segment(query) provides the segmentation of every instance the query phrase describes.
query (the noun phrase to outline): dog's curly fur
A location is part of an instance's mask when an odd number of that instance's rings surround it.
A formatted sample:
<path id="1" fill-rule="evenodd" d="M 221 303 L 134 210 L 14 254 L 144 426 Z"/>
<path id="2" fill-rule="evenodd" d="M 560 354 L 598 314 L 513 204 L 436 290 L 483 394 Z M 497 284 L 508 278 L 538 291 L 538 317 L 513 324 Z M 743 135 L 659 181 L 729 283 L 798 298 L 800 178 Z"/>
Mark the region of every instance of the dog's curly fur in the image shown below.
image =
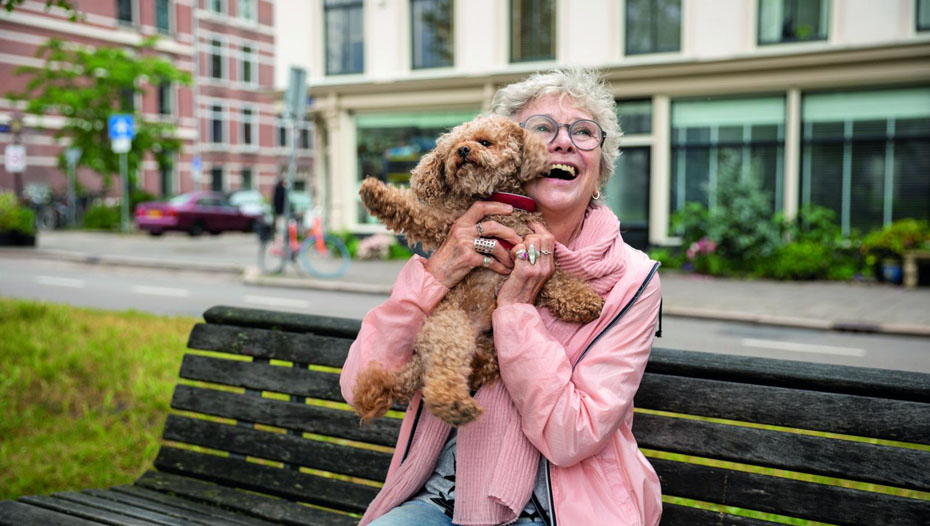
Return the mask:
<path id="1" fill-rule="evenodd" d="M 523 193 L 526 182 L 546 175 L 550 169 L 546 144 L 508 118 L 497 116 L 479 116 L 475 120 L 462 124 L 438 139 L 436 148 L 422 159 L 412 173 L 410 190 L 391 187 L 374 178 L 367 178 L 361 185 L 360 196 L 367 209 L 391 229 L 428 248 L 438 247 L 448 235 L 451 226 L 475 201 L 485 199 L 495 192 Z M 397 372 L 387 371 L 373 361 L 359 375 L 353 392 L 355 404 L 364 422 L 385 414 L 394 400 L 405 401 L 422 388 L 423 403 L 437 416 L 451 425 L 463 425 L 479 417 L 481 410 L 468 392 L 483 384 L 495 381 L 499 374 L 491 333 L 491 315 L 496 305 L 496 296 L 506 277 L 488 269 L 476 268 L 449 292 L 426 319 L 415 341 L 413 355 L 406 365 Z M 600 315 L 604 300 L 584 282 L 557 269 L 538 296 L 537 304 L 546 307 L 559 318 L 575 322 L 588 322 Z M 512 214 L 489 216 L 486 220 L 496 221 L 513 229 L 522 237 L 532 232 L 527 224 L 528 220 L 542 221 L 541 214 L 515 209 Z"/>

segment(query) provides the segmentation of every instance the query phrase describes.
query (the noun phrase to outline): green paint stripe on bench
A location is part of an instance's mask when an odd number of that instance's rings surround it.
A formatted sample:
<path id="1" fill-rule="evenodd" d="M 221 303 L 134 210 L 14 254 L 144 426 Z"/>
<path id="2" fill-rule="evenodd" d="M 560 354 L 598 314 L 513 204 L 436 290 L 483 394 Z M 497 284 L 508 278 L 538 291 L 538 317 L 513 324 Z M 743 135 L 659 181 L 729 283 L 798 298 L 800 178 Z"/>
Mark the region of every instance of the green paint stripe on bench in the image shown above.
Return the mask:
<path id="1" fill-rule="evenodd" d="M 238 387 L 334 401 L 343 401 L 341 394 L 338 375 L 299 368 L 276 366 L 267 364 L 220 359 L 189 354 L 184 356 L 180 374 L 182 378 Z"/>
<path id="2" fill-rule="evenodd" d="M 688 526 L 703 525 L 726 526 L 773 526 L 778 523 L 787 524 L 797 524 L 797 520 L 795 519 L 730 507 L 721 506 L 695 501 L 691 499 L 680 499 L 675 497 L 663 496 L 663 512 L 660 526 Z"/>

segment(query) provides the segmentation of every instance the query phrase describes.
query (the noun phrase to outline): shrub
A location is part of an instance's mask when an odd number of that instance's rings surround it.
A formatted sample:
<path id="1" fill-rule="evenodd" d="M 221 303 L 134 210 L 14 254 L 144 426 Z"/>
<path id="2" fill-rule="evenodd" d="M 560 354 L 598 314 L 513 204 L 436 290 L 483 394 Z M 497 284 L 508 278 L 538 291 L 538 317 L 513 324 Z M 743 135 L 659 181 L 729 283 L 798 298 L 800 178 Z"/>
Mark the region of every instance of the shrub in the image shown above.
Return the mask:
<path id="1" fill-rule="evenodd" d="M 764 275 L 777 279 L 788 280 L 806 280 L 822 278 L 827 276 L 833 263 L 833 252 L 830 247 L 808 240 L 802 240 L 788 243 L 780 247 L 764 267 Z"/>
<path id="2" fill-rule="evenodd" d="M 390 247 L 397 243 L 396 239 L 390 235 L 381 233 L 369 236 L 363 239 L 358 243 L 357 256 L 360 259 L 387 259 L 390 255 Z"/>
<path id="3" fill-rule="evenodd" d="M 119 206 L 108 206 L 101 204 L 95 204 L 88 209 L 84 215 L 84 228 L 96 230 L 119 231 L 121 227 L 121 210 Z"/>
<path id="4" fill-rule="evenodd" d="M 906 251 L 930 245 L 930 222 L 909 218 L 896 221 L 880 230 L 872 231 L 862 239 L 861 250 L 863 254 L 879 259 L 888 257 L 900 259 Z"/>
<path id="5" fill-rule="evenodd" d="M 7 232 L 16 232 L 21 234 L 30 236 L 35 234 L 35 216 L 33 211 L 27 207 L 20 205 L 16 196 L 11 192 L 4 192 L 0 194 L 0 231 Z"/>

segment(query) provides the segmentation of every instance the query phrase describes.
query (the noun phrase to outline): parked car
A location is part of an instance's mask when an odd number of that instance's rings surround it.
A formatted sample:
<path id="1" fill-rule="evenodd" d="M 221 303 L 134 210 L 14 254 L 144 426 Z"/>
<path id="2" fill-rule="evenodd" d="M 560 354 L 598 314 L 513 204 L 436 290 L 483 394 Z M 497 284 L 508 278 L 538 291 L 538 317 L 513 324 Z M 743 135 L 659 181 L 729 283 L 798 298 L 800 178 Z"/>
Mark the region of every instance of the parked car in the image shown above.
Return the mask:
<path id="1" fill-rule="evenodd" d="M 233 205 L 238 207 L 241 211 L 247 215 L 262 217 L 272 215 L 272 206 L 258 190 L 237 190 L 229 193 L 229 202 Z"/>
<path id="2" fill-rule="evenodd" d="M 207 232 L 215 234 L 231 230 L 249 232 L 254 230 L 262 215 L 246 214 L 238 207 L 232 204 L 222 192 L 199 191 L 179 195 L 164 202 L 148 202 L 139 204 L 135 211 L 135 221 L 138 229 L 148 231 L 152 236 L 157 236 L 168 230 L 185 231 L 194 236 Z"/>

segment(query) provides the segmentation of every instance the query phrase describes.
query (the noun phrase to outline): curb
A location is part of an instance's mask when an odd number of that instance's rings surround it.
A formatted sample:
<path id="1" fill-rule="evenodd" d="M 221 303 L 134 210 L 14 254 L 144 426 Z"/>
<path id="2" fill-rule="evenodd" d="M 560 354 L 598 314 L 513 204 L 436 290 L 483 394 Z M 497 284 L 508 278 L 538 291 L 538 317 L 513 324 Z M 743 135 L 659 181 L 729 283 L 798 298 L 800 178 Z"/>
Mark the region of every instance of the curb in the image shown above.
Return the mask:
<path id="1" fill-rule="evenodd" d="M 300 278 L 281 276 L 268 276 L 262 275 L 258 268 L 249 266 L 242 271 L 242 280 L 245 284 L 270 287 L 310 289 L 339 292 L 345 292 L 389 295 L 392 286 L 367 283 L 359 283 L 336 280 L 323 280 L 307 278 Z"/>
<path id="2" fill-rule="evenodd" d="M 239 274 L 243 273 L 243 268 L 240 264 L 224 263 L 213 263 L 196 261 L 163 260 L 139 257 L 116 255 L 89 255 L 77 252 L 47 249 L 37 249 L 28 253 L 28 256 L 54 260 L 86 264 L 168 269 L 188 271 L 222 272 L 226 273 Z"/>

